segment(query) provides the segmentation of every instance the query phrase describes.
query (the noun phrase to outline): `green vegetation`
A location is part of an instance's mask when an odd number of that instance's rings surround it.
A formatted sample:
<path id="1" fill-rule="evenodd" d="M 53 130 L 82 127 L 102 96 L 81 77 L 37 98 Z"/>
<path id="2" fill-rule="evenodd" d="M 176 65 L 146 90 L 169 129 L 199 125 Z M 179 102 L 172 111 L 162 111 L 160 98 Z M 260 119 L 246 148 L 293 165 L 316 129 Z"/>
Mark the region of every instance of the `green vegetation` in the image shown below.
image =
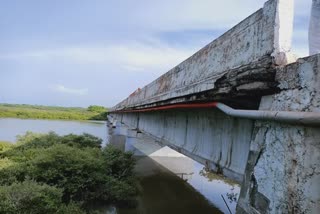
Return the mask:
<path id="1" fill-rule="evenodd" d="M 87 108 L 73 107 L 59 107 L 47 106 L 29 105 L 21 104 L 23 105 L 11 104 L 0 104 L 0 118 L 4 118 L 8 117 L 15 118 L 21 118 L 25 119 L 29 118 L 38 119 L 52 119 L 75 120 L 106 120 L 107 113 L 107 109 L 102 106 L 96 106 L 94 105 Z"/>
<path id="2" fill-rule="evenodd" d="M 101 113 L 106 111 L 106 108 L 102 106 L 92 105 L 88 107 L 88 111 Z"/>
<path id="3" fill-rule="evenodd" d="M 20 183 L 14 183 L 10 185 L 0 187 L 0 213 L 13 214 L 21 213 L 28 214 L 60 213 L 62 214 L 67 213 L 80 214 L 85 212 L 81 209 L 79 205 L 72 203 L 67 205 L 62 203 L 62 196 L 63 194 L 61 189 L 51 186 L 45 184 L 41 184 L 30 180 L 25 181 Z"/>
<path id="4" fill-rule="evenodd" d="M 0 141 L 0 152 L 6 151 L 7 150 L 13 147 L 15 145 L 9 142 L 4 141 Z"/>
<path id="5" fill-rule="evenodd" d="M 63 136 L 59 136 L 53 132 L 46 134 L 36 134 L 29 132 L 23 136 L 19 136 L 16 146 L 7 147 L 0 152 L 0 213 L 84 213 L 88 212 L 90 205 L 100 202 L 109 203 L 119 203 L 123 205 L 128 205 L 132 203 L 137 193 L 136 181 L 133 171 L 135 163 L 131 153 L 125 153 L 110 146 L 102 149 L 100 147 L 102 140 L 89 134 L 75 135 L 71 134 Z"/>

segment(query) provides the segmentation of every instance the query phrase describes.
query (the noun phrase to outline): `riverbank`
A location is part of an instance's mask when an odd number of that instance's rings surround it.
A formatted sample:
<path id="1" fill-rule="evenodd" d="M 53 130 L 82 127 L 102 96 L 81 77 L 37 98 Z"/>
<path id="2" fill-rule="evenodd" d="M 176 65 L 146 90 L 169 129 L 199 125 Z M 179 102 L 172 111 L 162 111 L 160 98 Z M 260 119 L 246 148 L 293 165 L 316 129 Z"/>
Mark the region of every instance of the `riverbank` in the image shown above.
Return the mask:
<path id="1" fill-rule="evenodd" d="M 33 119 L 46 119 L 69 120 L 106 120 L 107 111 L 104 107 L 100 107 L 96 110 L 97 109 L 91 107 L 87 108 L 75 107 L 67 107 L 45 106 L 36 105 L 14 104 L 0 104 L 0 118 L 10 118 Z"/>

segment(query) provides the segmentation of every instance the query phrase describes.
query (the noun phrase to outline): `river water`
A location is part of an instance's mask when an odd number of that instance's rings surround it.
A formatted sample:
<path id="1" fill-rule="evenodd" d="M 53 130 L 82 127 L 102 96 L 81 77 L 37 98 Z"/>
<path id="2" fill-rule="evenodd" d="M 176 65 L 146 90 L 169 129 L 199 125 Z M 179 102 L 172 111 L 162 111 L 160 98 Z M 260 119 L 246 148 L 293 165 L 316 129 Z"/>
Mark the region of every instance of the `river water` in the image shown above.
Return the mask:
<path id="1" fill-rule="evenodd" d="M 103 139 L 104 145 L 107 141 L 107 135 L 106 122 L 102 121 L 76 121 L 54 120 L 42 120 L 26 119 L 4 118 L 0 118 L 0 141 L 4 141 L 15 142 L 16 140 L 16 136 L 24 134 L 28 131 L 39 133 L 46 133 L 50 131 L 53 131 L 60 135 L 64 135 L 72 133 L 75 134 L 88 133 L 94 135 Z"/>
<path id="2" fill-rule="evenodd" d="M 137 199 L 137 207 L 128 209 L 107 206 L 103 209 L 103 213 L 136 214 L 160 214 L 181 213 L 185 214 L 200 213 L 230 213 L 229 208 L 231 213 L 235 213 L 236 202 L 240 189 L 239 185 L 223 177 L 207 171 L 204 166 L 181 154 L 176 152 L 168 147 L 161 145 L 148 136 L 130 129 L 124 126 L 113 128 L 108 123 L 91 121 L 63 121 L 45 120 L 13 119 L 0 119 L 0 141 L 15 141 L 15 136 L 23 134 L 27 131 L 42 133 L 53 131 L 61 135 L 70 134 L 68 133 L 80 134 L 84 132 L 92 134 L 103 139 L 104 144 L 111 144 L 123 150 L 133 152 L 138 161 L 135 170 L 139 177 L 139 188 L 141 193 Z"/>

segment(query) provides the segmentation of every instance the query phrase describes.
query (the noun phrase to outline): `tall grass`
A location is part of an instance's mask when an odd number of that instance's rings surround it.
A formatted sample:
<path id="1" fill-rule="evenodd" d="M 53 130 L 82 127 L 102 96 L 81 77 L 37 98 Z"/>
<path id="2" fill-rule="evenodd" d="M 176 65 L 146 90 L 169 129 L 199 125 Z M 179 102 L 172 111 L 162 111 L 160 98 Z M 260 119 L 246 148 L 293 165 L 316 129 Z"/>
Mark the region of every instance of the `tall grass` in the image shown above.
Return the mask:
<path id="1" fill-rule="evenodd" d="M 73 120 L 106 120 L 106 116 L 107 114 L 106 110 L 102 112 L 102 111 L 97 112 L 89 110 L 85 108 L 75 107 L 66 107 L 46 106 L 30 105 L 4 104 L 0 104 L 0 118 L 20 118 L 27 119 L 31 118 L 36 119 L 50 119 Z"/>

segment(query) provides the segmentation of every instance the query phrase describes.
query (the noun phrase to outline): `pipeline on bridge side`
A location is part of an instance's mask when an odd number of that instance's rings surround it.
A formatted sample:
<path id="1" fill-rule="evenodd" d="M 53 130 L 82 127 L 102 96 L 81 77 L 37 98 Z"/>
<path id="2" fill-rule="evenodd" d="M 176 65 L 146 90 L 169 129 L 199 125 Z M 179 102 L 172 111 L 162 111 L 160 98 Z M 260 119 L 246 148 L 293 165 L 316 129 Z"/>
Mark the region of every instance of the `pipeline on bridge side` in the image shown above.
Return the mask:
<path id="1" fill-rule="evenodd" d="M 294 124 L 307 125 L 316 126 L 320 126 L 320 112 L 309 112 L 287 111 L 276 111 L 254 110 L 244 110 L 234 109 L 222 103 L 218 102 L 210 102 L 208 103 L 184 103 L 167 105 L 154 107 L 150 107 L 138 109 L 131 109 L 111 111 L 110 113 L 124 113 L 145 112 L 156 111 L 176 109 L 182 109 L 205 108 L 217 108 L 226 114 L 233 117 L 261 120 L 277 121 Z"/>

